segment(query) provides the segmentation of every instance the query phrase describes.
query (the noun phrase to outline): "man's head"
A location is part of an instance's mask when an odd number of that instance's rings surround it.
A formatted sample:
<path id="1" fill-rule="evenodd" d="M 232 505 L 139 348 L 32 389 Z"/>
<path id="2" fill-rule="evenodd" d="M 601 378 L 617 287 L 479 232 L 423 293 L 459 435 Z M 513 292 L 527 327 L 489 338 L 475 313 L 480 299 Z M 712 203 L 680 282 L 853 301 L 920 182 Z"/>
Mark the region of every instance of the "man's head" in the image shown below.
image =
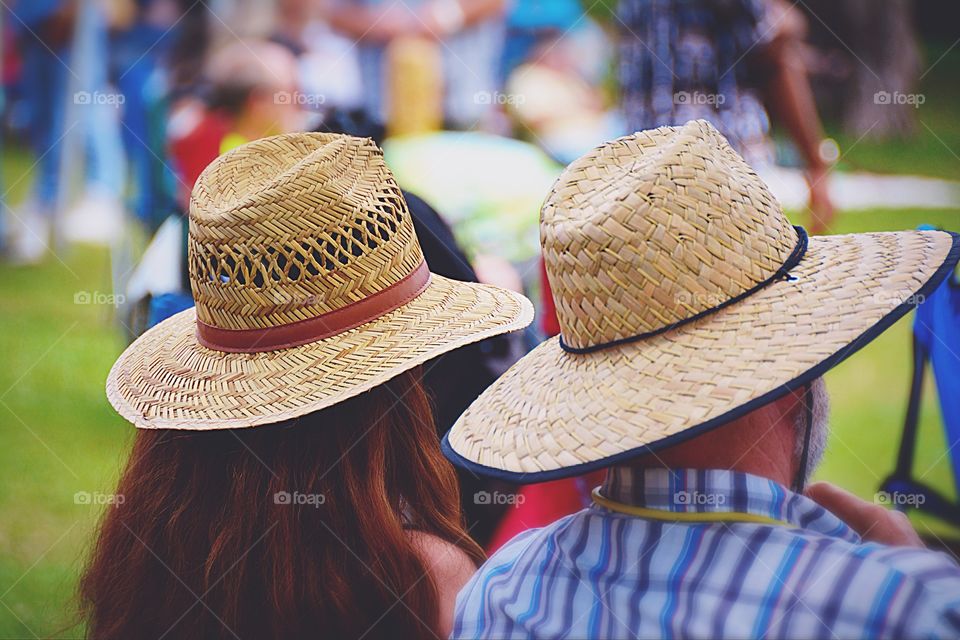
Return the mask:
<path id="1" fill-rule="evenodd" d="M 944 278 L 960 256 L 960 238 L 932 230 L 813 237 L 790 223 L 768 187 L 708 122 L 697 121 L 641 132 L 605 143 L 568 165 L 543 203 L 540 228 L 544 265 L 551 288 L 561 335 L 532 351 L 485 391 L 460 418 L 445 438 L 450 459 L 472 470 L 519 482 L 537 482 L 569 476 L 635 459 L 651 449 L 679 457 L 687 466 L 736 468 L 745 464 L 789 487 L 799 475 L 796 421 L 804 419 L 799 384 L 812 371 L 824 372 L 877 336 Z M 812 435 L 814 464 L 823 440 L 822 428 Z M 754 411 L 756 398 L 782 398 Z M 732 416 L 744 416 L 725 426 Z"/>
<path id="2" fill-rule="evenodd" d="M 801 478 L 805 484 L 821 461 L 825 451 L 828 434 L 829 398 L 823 378 L 816 378 L 803 390 L 787 394 L 737 419 L 678 445 L 639 458 L 636 466 L 647 467 L 660 466 L 672 468 L 732 469 L 771 478 L 786 486 L 792 486 L 797 477 L 804 450 L 807 446 L 806 465 Z M 808 421 L 805 401 L 810 403 L 811 411 L 809 444 L 806 436 Z M 809 399 L 804 399 L 804 393 L 809 394 Z"/>
<path id="3" fill-rule="evenodd" d="M 296 60 L 290 52 L 282 46 L 262 40 L 234 41 L 213 54 L 207 66 L 206 74 L 213 87 L 214 104 L 233 119 L 236 132 L 253 139 L 300 129 L 303 111 L 299 105 L 297 67 Z"/>

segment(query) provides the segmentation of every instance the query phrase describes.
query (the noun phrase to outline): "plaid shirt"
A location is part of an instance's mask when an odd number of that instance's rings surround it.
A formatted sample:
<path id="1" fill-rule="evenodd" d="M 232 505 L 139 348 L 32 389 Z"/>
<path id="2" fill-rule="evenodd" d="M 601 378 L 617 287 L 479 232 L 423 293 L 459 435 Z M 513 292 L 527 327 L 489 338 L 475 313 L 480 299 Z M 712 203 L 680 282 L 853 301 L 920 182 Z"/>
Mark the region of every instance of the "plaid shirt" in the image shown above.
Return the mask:
<path id="1" fill-rule="evenodd" d="M 453 638 L 886 638 L 960 638 L 960 568 L 946 555 L 926 550 L 865 543 L 837 517 L 810 500 L 766 479 L 737 472 L 651 469 L 641 472 L 624 467 L 611 469 L 605 484 L 594 493 L 598 504 L 549 525 L 517 536 L 489 559 L 459 594 Z"/>
<path id="2" fill-rule="evenodd" d="M 752 165 L 772 163 L 773 149 L 769 139 L 769 119 L 763 104 L 762 87 L 766 81 L 752 59 L 768 44 L 777 30 L 769 10 L 769 2 L 758 0 L 619 0 L 616 25 L 619 30 L 619 75 L 622 105 L 629 132 L 667 125 L 678 125 L 697 118 L 707 119 L 721 131 L 731 144 Z"/>

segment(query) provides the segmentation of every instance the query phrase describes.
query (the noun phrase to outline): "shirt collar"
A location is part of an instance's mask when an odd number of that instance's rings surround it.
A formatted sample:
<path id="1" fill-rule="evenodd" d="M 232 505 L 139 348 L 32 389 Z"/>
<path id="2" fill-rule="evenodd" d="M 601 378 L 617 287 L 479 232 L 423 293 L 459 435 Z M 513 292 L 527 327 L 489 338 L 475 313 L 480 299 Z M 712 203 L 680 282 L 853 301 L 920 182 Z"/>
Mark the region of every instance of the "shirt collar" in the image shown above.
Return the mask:
<path id="1" fill-rule="evenodd" d="M 679 513 L 713 513 L 746 514 L 779 521 L 785 524 L 860 543 L 860 537 L 841 520 L 812 500 L 789 490 L 770 479 L 731 470 L 666 469 L 662 468 L 637 469 L 629 466 L 616 466 L 609 469 L 604 484 L 598 489 L 601 497 L 626 505 L 651 510 Z"/>

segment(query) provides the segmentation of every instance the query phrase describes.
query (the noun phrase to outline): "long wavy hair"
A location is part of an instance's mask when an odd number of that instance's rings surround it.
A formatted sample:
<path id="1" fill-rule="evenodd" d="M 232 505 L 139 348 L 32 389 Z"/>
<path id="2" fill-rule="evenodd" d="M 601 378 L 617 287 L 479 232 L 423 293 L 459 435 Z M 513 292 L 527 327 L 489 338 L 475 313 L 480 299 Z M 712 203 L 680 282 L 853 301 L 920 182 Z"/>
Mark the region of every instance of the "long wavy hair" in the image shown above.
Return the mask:
<path id="1" fill-rule="evenodd" d="M 439 595 L 410 531 L 430 533 L 460 548 L 477 563 L 484 555 L 462 528 L 456 475 L 440 451 L 428 400 L 416 369 L 343 403 L 287 423 L 247 429 L 207 431 L 139 430 L 116 494 L 124 498 L 105 515 L 80 586 L 81 609 L 89 638 L 127 640 L 134 638 L 428 638 L 435 637 Z"/>

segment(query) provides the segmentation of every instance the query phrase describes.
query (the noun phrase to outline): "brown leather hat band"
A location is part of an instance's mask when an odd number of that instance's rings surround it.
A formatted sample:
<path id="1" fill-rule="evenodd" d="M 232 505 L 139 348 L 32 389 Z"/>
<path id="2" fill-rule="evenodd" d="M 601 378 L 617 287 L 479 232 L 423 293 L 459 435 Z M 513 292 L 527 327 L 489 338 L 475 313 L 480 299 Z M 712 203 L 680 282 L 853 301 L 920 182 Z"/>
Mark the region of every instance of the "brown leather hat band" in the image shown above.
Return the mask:
<path id="1" fill-rule="evenodd" d="M 414 299 L 424 291 L 429 284 L 431 275 L 426 263 L 421 262 L 419 266 L 401 280 L 377 293 L 333 311 L 294 323 L 261 329 L 232 330 L 215 327 L 197 320 L 196 336 L 199 343 L 205 347 L 218 351 L 240 353 L 252 353 L 285 349 L 329 338 L 381 317 Z"/>

